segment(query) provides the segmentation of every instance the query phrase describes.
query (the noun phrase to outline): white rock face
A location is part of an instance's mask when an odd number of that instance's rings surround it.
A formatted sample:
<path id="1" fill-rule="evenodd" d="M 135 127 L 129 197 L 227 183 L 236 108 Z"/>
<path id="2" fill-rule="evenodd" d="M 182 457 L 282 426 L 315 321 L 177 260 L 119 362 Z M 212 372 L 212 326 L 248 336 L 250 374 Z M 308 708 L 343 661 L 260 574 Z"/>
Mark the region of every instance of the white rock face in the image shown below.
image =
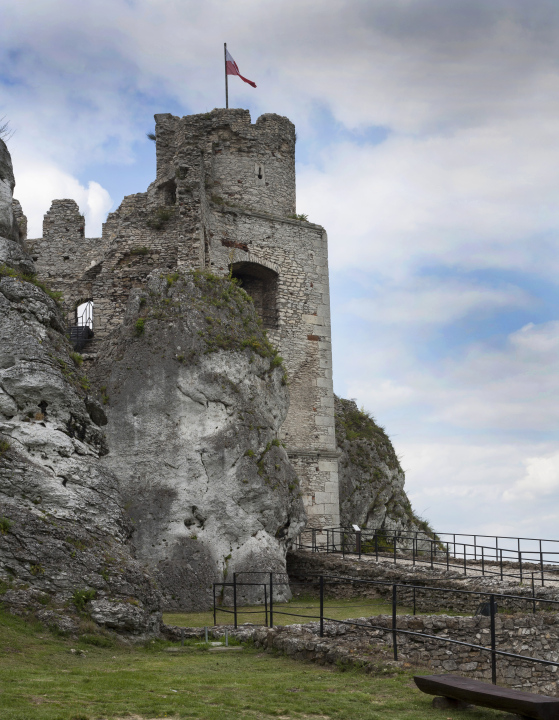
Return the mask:
<path id="1" fill-rule="evenodd" d="M 86 393 L 87 382 L 72 358 L 57 304 L 41 288 L 9 273 L 34 266 L 17 242 L 6 239 L 6 246 L 17 247 L 21 262 L 11 263 L 10 258 L 0 257 L 10 267 L 0 269 L 0 594 L 0 601 L 15 613 L 33 612 L 46 622 L 70 631 L 77 629 L 80 593 L 86 593 L 81 609 L 87 611 L 97 602 L 95 619 L 106 626 L 136 634 L 159 632 L 161 598 L 146 570 L 132 558 L 128 542 L 130 528 L 122 506 L 117 478 L 98 461 L 107 450 L 106 440 L 100 426 L 104 421 L 103 409 Z M 1 217 L 7 217 L 6 204 L 11 207 L 11 192 L 0 199 Z M 131 609 L 129 598 L 135 599 Z"/>
<path id="2" fill-rule="evenodd" d="M 12 205 L 12 196 L 15 183 L 10 155 L 4 142 L 0 138 L 0 237 L 4 237 L 10 240 L 16 239 L 14 236 L 14 223 Z"/>
<path id="3" fill-rule="evenodd" d="M 305 522 L 298 480 L 276 435 L 286 414 L 289 400 L 288 389 L 282 382 L 283 369 L 274 362 L 253 307 L 241 291 L 224 278 L 207 283 L 202 276 L 186 275 L 171 286 L 155 272 L 146 293 L 133 296 L 125 325 L 94 373 L 98 384 L 106 387 L 109 453 L 102 462 L 119 476 L 135 526 L 133 539 L 139 557 L 154 570 L 165 597 L 166 607 L 185 608 L 207 607 L 211 599 L 212 583 L 232 578 L 232 573 L 253 570 L 285 572 L 285 553 Z M 146 326 L 142 336 L 134 335 L 139 312 Z M 218 308 L 218 298 L 230 292 L 232 297 Z M 287 586 L 278 590 L 278 596 L 289 597 Z M 258 588 L 251 597 L 258 600 L 264 592 Z"/>

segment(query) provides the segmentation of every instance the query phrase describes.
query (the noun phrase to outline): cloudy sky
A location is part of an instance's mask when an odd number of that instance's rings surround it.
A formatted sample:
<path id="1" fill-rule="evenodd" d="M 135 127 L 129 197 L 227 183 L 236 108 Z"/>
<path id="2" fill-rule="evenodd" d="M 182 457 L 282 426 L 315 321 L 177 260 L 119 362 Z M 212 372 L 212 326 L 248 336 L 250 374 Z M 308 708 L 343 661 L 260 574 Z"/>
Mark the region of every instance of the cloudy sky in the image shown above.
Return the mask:
<path id="1" fill-rule="evenodd" d="M 559 538 L 559 313 L 558 309 L 559 165 L 559 4 L 554 0 L 238 0 L 88 0 L 27 0 L 18 4 L 0 0 L 0 110 L 16 132 L 10 142 L 17 179 L 16 193 L 30 219 L 30 236 L 40 236 L 42 216 L 53 198 L 74 197 L 87 216 L 87 235 L 96 236 L 108 211 L 117 207 L 124 195 L 145 190 L 154 175 L 154 146 L 144 135 L 153 129 L 153 113 L 192 114 L 223 106 L 223 41 L 245 74 L 259 85 L 255 90 L 233 77 L 230 83 L 230 106 L 249 108 L 254 120 L 265 111 L 289 116 L 297 126 L 298 210 L 327 228 L 330 241 L 335 390 L 368 409 L 391 436 L 406 472 L 408 492 L 416 510 L 441 531 L 471 531 Z"/>

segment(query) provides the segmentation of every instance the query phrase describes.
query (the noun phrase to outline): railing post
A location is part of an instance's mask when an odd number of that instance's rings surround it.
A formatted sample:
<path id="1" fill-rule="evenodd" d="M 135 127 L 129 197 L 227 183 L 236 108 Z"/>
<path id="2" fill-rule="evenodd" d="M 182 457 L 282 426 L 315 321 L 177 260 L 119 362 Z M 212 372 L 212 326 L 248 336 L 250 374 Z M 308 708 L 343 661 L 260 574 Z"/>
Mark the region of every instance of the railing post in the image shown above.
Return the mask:
<path id="1" fill-rule="evenodd" d="M 478 536 L 474 535 L 474 561 L 477 561 L 477 537 Z"/>
<path id="2" fill-rule="evenodd" d="M 495 597 L 492 593 L 490 596 L 490 610 L 491 632 L 491 655 L 492 677 L 492 682 L 495 686 L 497 681 L 496 678 L 496 644 L 495 621 Z"/>
<path id="3" fill-rule="evenodd" d="M 504 550 L 500 549 L 500 579 L 503 580 L 503 551 Z"/>
<path id="4" fill-rule="evenodd" d="M 466 552 L 466 544 L 464 544 L 464 574 L 467 575 L 467 569 Z"/>
<path id="5" fill-rule="evenodd" d="M 341 543 L 342 553 L 342 557 L 345 558 L 345 534 L 342 530 L 341 535 Z"/>
<path id="6" fill-rule="evenodd" d="M 449 570 L 449 544 L 447 541 L 446 557 L 446 561 L 447 573 Z"/>
<path id="7" fill-rule="evenodd" d="M 313 528 L 311 532 L 311 536 L 312 552 L 316 552 L 317 551 L 316 540 L 316 529 Z"/>
<path id="8" fill-rule="evenodd" d="M 267 628 L 268 624 L 268 609 L 267 592 L 267 588 L 266 584 L 263 585 L 264 589 L 265 610 L 265 625 Z"/>
<path id="9" fill-rule="evenodd" d="M 416 537 L 412 539 L 412 556 L 413 566 L 415 566 L 416 562 L 416 553 L 417 534 L 416 532 Z"/>
<path id="10" fill-rule="evenodd" d="M 430 564 L 432 570 L 433 568 L 433 540 L 430 540 Z"/>
<path id="11" fill-rule="evenodd" d="M 322 574 L 320 577 L 320 637 L 323 637 L 324 633 L 324 578 Z"/>
<path id="12" fill-rule="evenodd" d="M 392 628 L 393 646 L 394 660 L 397 661 L 398 659 L 397 642 L 397 633 L 396 629 L 397 615 L 397 585 L 392 585 Z"/>
<path id="13" fill-rule="evenodd" d="M 484 546 L 482 546 L 481 549 L 482 554 L 481 558 L 482 562 L 482 576 L 484 576 Z"/>
<path id="14" fill-rule="evenodd" d="M 413 590 L 413 614 L 415 617 L 416 613 L 416 588 L 414 585 Z"/>
<path id="15" fill-rule="evenodd" d="M 544 574 L 543 557 L 542 546 L 542 542 L 540 539 L 539 544 L 540 557 L 541 577 L 541 584 L 543 587 L 545 583 L 544 580 Z"/>
<path id="16" fill-rule="evenodd" d="M 270 602 L 269 600 L 270 608 L 270 628 L 273 628 L 273 572 L 270 572 L 269 582 L 270 588 Z"/>
<path id="17" fill-rule="evenodd" d="M 234 628 L 237 629 L 237 588 L 236 573 L 233 573 L 233 590 L 234 612 Z"/>
<path id="18" fill-rule="evenodd" d="M 216 619 L 216 585 L 217 584 L 213 583 L 213 612 L 214 626 L 218 625 L 217 624 Z"/>
<path id="19" fill-rule="evenodd" d="M 359 559 L 361 559 L 361 531 L 357 531 L 359 532 L 356 532 L 356 539 L 357 551 Z"/>
<path id="20" fill-rule="evenodd" d="M 534 574 L 532 571 L 532 587 L 533 607 L 533 614 L 537 613 L 536 612 L 536 608 L 535 589 Z"/>
<path id="21" fill-rule="evenodd" d="M 522 560 L 522 554 L 520 551 L 518 555 L 519 559 L 519 564 L 520 580 L 521 585 L 523 582 Z"/>

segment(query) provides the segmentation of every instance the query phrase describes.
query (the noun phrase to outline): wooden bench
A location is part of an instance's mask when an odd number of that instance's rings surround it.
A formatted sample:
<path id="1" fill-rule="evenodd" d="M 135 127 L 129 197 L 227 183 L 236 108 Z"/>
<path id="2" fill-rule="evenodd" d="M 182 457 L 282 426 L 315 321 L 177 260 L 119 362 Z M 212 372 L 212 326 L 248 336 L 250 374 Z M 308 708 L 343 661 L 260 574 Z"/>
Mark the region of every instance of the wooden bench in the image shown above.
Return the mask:
<path id="1" fill-rule="evenodd" d="M 511 712 L 522 717 L 537 720 L 559 720 L 559 698 L 542 695 L 501 687 L 465 677 L 450 675 L 433 675 L 431 676 L 415 676 L 414 680 L 417 686 L 421 691 L 431 695 L 440 696 L 465 703 Z"/>

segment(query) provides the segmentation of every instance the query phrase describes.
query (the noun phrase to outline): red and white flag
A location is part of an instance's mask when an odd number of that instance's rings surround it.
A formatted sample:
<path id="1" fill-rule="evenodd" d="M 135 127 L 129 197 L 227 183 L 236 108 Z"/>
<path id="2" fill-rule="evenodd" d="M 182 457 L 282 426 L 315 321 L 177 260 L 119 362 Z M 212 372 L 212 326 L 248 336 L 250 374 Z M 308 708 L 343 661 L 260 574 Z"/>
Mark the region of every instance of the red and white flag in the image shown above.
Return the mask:
<path id="1" fill-rule="evenodd" d="M 244 82 L 250 85 L 255 88 L 257 87 L 254 82 L 242 76 L 236 63 L 227 49 L 226 50 L 226 74 L 239 76 Z"/>

